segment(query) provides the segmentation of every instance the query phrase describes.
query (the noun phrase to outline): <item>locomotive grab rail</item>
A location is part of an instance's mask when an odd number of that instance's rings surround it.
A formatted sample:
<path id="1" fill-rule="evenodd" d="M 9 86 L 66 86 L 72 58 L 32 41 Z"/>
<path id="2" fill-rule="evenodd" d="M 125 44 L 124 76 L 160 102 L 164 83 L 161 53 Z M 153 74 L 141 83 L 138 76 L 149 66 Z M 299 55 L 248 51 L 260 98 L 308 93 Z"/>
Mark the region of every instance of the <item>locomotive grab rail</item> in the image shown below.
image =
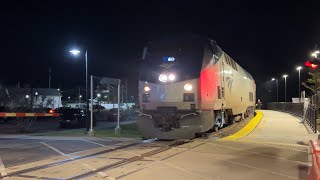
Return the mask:
<path id="1" fill-rule="evenodd" d="M 180 119 L 184 118 L 184 117 L 193 115 L 196 116 L 198 114 L 194 113 L 191 113 L 187 114 L 181 115 Z"/>
<path id="2" fill-rule="evenodd" d="M 146 116 L 150 118 L 151 120 L 152 118 L 152 116 L 141 112 L 139 111 L 135 111 L 140 114 L 138 115 L 141 116 Z"/>

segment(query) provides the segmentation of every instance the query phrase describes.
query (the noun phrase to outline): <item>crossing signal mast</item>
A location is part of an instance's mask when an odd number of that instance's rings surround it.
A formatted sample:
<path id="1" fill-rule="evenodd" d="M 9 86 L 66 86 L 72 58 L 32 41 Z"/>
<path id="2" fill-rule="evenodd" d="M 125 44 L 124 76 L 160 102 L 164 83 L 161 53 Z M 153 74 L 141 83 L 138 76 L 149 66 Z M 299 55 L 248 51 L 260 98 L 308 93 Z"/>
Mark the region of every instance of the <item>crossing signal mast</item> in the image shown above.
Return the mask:
<path id="1" fill-rule="evenodd" d="M 310 68 L 313 69 L 317 69 L 320 65 L 320 59 L 318 59 L 318 55 L 320 52 L 320 51 L 317 50 L 315 51 L 310 55 L 313 57 L 311 60 L 307 60 L 305 63 L 305 66 Z"/>
<path id="2" fill-rule="evenodd" d="M 312 59 L 311 60 L 307 60 L 305 63 L 305 66 L 310 68 L 310 69 L 314 71 L 320 67 L 320 58 L 319 60 L 318 55 L 320 52 L 319 50 L 314 51 L 311 55 L 312 57 Z M 317 110 L 317 103 L 318 99 L 317 101 L 318 93 L 317 79 L 318 78 L 314 77 L 315 87 L 315 106 Z"/>

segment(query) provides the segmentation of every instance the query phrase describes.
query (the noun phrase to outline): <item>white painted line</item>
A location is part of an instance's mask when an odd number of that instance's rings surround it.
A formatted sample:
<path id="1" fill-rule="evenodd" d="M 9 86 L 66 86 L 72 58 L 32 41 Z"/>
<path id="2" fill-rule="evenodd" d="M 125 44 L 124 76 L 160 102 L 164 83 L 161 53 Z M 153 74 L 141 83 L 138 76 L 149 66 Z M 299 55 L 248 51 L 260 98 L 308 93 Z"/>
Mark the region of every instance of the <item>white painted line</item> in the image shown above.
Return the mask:
<path id="1" fill-rule="evenodd" d="M 220 159 L 216 157 L 213 157 L 222 161 L 226 161 L 226 162 L 242 166 L 247 167 L 253 169 L 255 169 L 259 171 L 266 172 L 268 173 L 277 175 L 285 177 L 292 179 L 296 179 L 299 180 L 299 178 L 298 178 L 284 174 L 278 172 L 267 170 L 263 168 L 260 168 L 252 166 L 245 164 L 232 161 L 224 160 Z"/>
<path id="2" fill-rule="evenodd" d="M 233 142 L 244 142 L 256 144 L 260 144 L 262 145 L 274 147 L 282 149 L 286 149 L 294 151 L 303 152 L 307 153 L 309 151 L 304 150 L 294 149 L 286 147 L 283 146 L 290 146 L 301 147 L 305 148 L 306 146 L 303 145 L 293 144 L 276 143 L 272 142 L 256 141 L 246 140 L 238 140 Z M 279 146 L 280 145 L 282 146 Z"/>
<path id="3" fill-rule="evenodd" d="M 70 155 L 74 156 L 76 154 L 90 151 L 93 149 L 85 149 L 87 150 L 78 151 L 66 154 L 69 155 L 70 157 Z"/>
<path id="4" fill-rule="evenodd" d="M 4 164 L 3 165 L 2 159 L 0 156 L 0 174 L 1 176 L 0 177 L 3 177 L 7 175 Z"/>
<path id="5" fill-rule="evenodd" d="M 263 156 L 272 158 L 286 161 L 295 163 L 304 165 L 308 165 L 309 164 L 304 162 L 291 160 L 288 159 L 275 156 L 265 154 L 252 151 L 242 149 L 228 146 L 217 144 L 209 143 L 217 146 L 218 146 L 227 148 L 236 150 L 246 152 L 253 154 L 255 154 Z M 201 153 L 200 151 L 199 153 Z"/>
<path id="6" fill-rule="evenodd" d="M 81 139 L 81 141 L 87 142 L 98 145 L 104 147 L 108 147 L 108 146 L 95 142 L 87 140 Z"/>
<path id="7" fill-rule="evenodd" d="M 70 157 L 68 155 L 53 147 L 47 144 L 48 143 L 41 142 L 41 144 L 42 144 L 53 150 L 61 155 L 66 156 Z"/>

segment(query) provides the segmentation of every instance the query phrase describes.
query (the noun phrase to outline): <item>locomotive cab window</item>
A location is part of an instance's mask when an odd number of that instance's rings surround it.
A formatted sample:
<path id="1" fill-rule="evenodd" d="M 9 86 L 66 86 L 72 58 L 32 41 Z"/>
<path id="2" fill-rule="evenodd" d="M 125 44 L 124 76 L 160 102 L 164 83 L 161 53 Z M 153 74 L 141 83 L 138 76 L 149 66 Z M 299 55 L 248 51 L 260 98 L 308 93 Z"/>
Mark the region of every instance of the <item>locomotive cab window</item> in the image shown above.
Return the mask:
<path id="1" fill-rule="evenodd" d="M 249 92 L 249 101 L 252 102 L 253 102 L 253 93 L 251 92 Z"/>
<path id="2" fill-rule="evenodd" d="M 194 93 L 184 93 L 183 96 L 183 101 L 186 102 L 194 102 Z"/>

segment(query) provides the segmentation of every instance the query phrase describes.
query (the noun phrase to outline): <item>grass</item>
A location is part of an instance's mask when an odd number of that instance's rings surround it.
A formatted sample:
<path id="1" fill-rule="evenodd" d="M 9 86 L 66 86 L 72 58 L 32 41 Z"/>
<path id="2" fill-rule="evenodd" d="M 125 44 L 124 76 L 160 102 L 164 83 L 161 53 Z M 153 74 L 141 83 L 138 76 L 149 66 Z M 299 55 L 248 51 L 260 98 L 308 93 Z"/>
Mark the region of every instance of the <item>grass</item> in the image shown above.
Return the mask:
<path id="1" fill-rule="evenodd" d="M 121 125 L 121 134 L 115 134 L 115 130 L 114 127 L 110 128 L 106 128 L 96 129 L 94 132 L 94 136 L 97 137 L 116 137 L 135 138 L 141 138 L 141 135 L 139 131 L 138 130 L 136 123 L 132 123 L 132 124 Z M 41 133 L 37 133 L 31 135 L 40 136 L 61 136 L 72 137 L 87 136 L 86 132 L 85 134 L 85 129 L 68 129 L 70 130 L 56 131 Z"/>
<path id="2" fill-rule="evenodd" d="M 136 123 L 131 123 L 133 124 L 122 125 L 121 128 L 121 134 L 115 134 L 114 132 L 114 128 L 109 128 L 97 129 L 95 132 L 95 136 L 98 137 L 126 137 L 137 138 L 141 138 L 141 135 L 139 131 L 138 130 Z"/>

